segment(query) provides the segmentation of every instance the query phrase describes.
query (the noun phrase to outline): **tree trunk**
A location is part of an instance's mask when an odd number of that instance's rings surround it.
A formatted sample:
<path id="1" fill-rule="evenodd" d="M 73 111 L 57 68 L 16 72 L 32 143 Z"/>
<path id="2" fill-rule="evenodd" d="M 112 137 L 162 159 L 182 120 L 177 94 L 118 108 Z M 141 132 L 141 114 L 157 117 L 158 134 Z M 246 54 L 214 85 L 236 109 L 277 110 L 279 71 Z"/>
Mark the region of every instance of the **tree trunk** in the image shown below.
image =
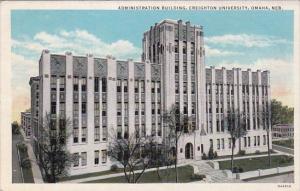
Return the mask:
<path id="1" fill-rule="evenodd" d="M 231 147 L 232 151 L 231 156 L 231 170 L 233 173 L 233 166 L 234 152 L 234 145 L 235 145 L 233 140 L 232 138 L 232 143 Z"/>
<path id="2" fill-rule="evenodd" d="M 177 163 L 177 157 L 178 153 L 177 155 L 178 151 L 178 143 L 177 130 L 176 133 L 176 139 L 175 137 L 176 141 L 175 139 L 176 143 L 176 146 L 175 144 L 176 148 L 175 151 L 176 149 L 175 160 L 175 167 L 176 175 L 176 179 L 175 180 L 177 184 L 178 180 L 178 176 Z"/>

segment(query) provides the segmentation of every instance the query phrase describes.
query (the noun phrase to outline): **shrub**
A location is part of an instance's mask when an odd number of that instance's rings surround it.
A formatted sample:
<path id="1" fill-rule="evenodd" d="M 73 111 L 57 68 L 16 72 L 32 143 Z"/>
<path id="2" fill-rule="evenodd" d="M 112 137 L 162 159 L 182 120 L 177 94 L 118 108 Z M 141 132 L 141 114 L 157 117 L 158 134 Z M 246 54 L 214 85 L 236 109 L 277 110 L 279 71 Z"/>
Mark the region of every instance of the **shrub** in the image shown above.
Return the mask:
<path id="1" fill-rule="evenodd" d="M 213 159 L 214 158 L 217 158 L 218 156 L 217 152 L 215 150 L 214 155 Z"/>
<path id="2" fill-rule="evenodd" d="M 203 152 L 202 158 L 203 160 L 207 160 L 207 155 L 204 153 Z"/>
<path id="3" fill-rule="evenodd" d="M 260 152 L 261 151 L 257 150 L 256 149 L 255 154 L 260 154 Z"/>
<path id="4" fill-rule="evenodd" d="M 239 167 L 238 170 L 239 174 L 240 173 L 244 172 L 243 168 L 241 167 Z"/>
<path id="5" fill-rule="evenodd" d="M 198 174 L 193 174 L 192 177 L 193 180 L 204 180 L 202 179 L 206 178 L 206 176 L 201 174 L 200 175 Z"/>
<path id="6" fill-rule="evenodd" d="M 29 158 L 23 158 L 21 161 L 21 167 L 24 168 L 30 168 L 31 166 L 31 164 Z"/>
<path id="7" fill-rule="evenodd" d="M 118 168 L 119 167 L 115 164 L 113 164 L 112 166 L 111 164 L 110 170 L 113 172 L 117 172 Z"/>
<path id="8" fill-rule="evenodd" d="M 232 173 L 238 173 L 238 168 L 237 167 L 233 167 L 233 169 Z"/>
<path id="9" fill-rule="evenodd" d="M 214 154 L 213 149 L 211 146 L 208 153 L 208 158 L 211 159 L 215 158 L 214 157 Z"/>
<path id="10" fill-rule="evenodd" d="M 242 155 L 242 156 L 246 154 L 245 150 L 240 150 L 238 153 L 238 155 Z"/>

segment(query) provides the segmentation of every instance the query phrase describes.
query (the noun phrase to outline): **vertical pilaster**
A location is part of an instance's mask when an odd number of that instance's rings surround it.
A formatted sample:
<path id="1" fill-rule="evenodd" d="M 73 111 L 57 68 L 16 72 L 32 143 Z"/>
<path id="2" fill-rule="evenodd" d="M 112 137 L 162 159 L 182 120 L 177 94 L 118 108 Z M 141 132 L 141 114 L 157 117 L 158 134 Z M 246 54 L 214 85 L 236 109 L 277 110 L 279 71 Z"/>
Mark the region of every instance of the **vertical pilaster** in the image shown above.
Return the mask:
<path id="1" fill-rule="evenodd" d="M 146 62 L 145 65 L 145 121 L 146 135 L 151 135 L 151 126 L 152 128 L 151 122 L 152 118 L 151 107 L 151 64 L 148 62 Z"/>
<path id="2" fill-rule="evenodd" d="M 67 144 L 67 148 L 71 149 L 71 146 L 73 142 L 73 135 L 71 134 L 73 131 L 73 57 L 71 52 L 67 52 L 65 53 L 66 57 L 66 73 L 65 84 L 66 82 L 65 89 L 66 94 L 65 101 L 65 107 L 66 119 L 69 120 L 70 126 L 69 133 L 72 135 L 68 137 Z"/>

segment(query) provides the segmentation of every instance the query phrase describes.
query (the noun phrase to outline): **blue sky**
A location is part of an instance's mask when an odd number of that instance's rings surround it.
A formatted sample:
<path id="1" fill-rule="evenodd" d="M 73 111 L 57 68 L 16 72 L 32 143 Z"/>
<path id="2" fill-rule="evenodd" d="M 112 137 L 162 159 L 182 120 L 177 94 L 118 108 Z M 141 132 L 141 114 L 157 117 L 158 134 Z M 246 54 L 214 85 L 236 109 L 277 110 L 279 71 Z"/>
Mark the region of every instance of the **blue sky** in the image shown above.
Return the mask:
<path id="1" fill-rule="evenodd" d="M 118 58 L 124 59 L 129 58 L 139 59 L 141 52 L 141 42 L 143 32 L 149 29 L 151 25 L 164 19 L 181 19 L 204 27 L 206 55 L 206 65 L 223 66 L 227 68 L 236 67 L 269 69 L 272 76 L 271 81 L 274 85 L 272 90 L 274 97 L 289 105 L 293 105 L 291 99 L 293 88 L 286 86 L 286 80 L 293 84 L 293 73 L 287 68 L 292 68 L 293 52 L 293 11 L 287 11 L 129 11 L 93 10 L 69 11 L 61 10 L 57 11 L 49 10 L 14 10 L 12 14 L 12 64 L 14 74 L 13 85 L 16 91 L 15 100 L 22 96 L 22 102 L 25 108 L 29 106 L 29 100 L 28 81 L 30 76 L 37 75 L 37 63 L 42 49 L 46 48 L 55 53 L 63 53 L 70 50 L 74 53 L 84 55 L 89 52 L 99 56 L 111 54 Z"/>

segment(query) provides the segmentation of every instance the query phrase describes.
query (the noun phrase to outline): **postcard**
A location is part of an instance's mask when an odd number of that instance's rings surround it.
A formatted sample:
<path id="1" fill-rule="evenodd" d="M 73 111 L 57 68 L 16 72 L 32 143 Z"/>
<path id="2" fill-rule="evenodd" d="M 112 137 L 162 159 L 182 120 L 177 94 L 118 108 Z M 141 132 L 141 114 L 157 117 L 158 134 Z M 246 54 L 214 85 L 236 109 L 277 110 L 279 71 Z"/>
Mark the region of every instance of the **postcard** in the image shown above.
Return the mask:
<path id="1" fill-rule="evenodd" d="M 1 102 L 1 190 L 83 190 L 151 189 L 162 190 L 172 189 L 179 190 L 299 190 L 299 129 L 295 128 L 299 122 L 299 1 L 224 1 L 96 1 L 63 1 L 59 2 L 41 1 L 5 1 L 0 3 L 1 47 L 1 84 L 0 88 Z"/>

